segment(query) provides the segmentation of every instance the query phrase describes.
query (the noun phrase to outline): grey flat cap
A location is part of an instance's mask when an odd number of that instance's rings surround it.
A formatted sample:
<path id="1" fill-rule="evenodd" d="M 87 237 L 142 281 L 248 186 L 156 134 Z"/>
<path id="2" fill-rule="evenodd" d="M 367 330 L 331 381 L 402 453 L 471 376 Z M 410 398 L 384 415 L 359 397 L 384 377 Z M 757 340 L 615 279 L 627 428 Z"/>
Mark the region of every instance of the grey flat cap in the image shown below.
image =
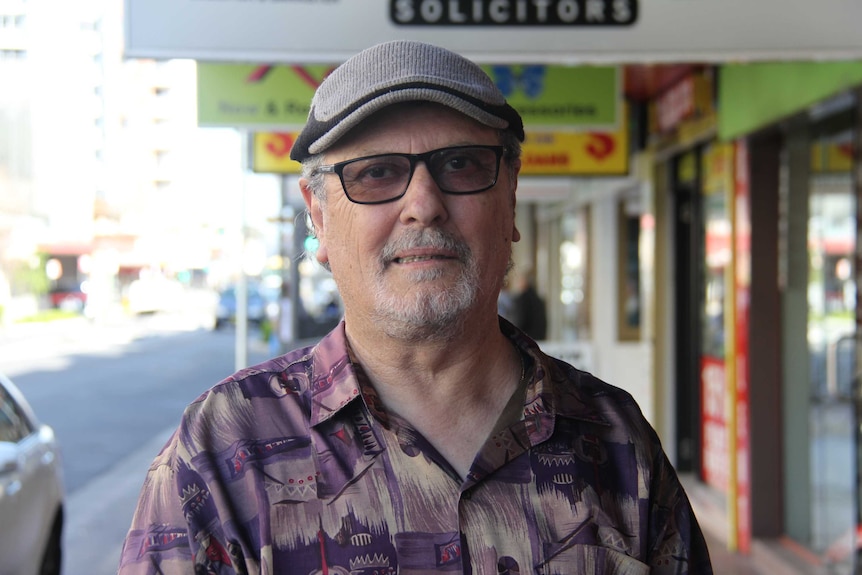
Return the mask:
<path id="1" fill-rule="evenodd" d="M 510 130 L 520 141 L 524 139 L 523 121 L 517 111 L 509 105 L 493 81 L 478 65 L 456 53 L 430 44 L 408 41 L 392 41 L 371 47 L 350 58 L 331 73 L 321 84 L 314 95 L 306 125 L 292 147 L 290 156 L 293 160 L 300 161 L 326 150 L 370 115 L 392 104 L 408 101 L 426 101 L 448 106 L 490 127 Z"/>

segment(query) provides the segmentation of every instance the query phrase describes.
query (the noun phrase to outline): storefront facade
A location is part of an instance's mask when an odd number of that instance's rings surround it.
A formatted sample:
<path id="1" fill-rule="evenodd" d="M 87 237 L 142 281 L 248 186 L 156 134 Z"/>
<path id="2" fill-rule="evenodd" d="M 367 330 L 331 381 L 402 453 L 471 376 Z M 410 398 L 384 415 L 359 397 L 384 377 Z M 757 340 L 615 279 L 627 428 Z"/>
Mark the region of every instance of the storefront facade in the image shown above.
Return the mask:
<path id="1" fill-rule="evenodd" d="M 746 553 L 757 540 L 783 541 L 814 567 L 837 573 L 855 573 L 859 519 L 857 373 L 859 310 L 857 303 L 860 173 L 859 155 L 860 111 L 858 86 L 862 81 L 862 65 L 852 62 L 723 65 L 712 69 L 716 83 L 713 100 L 673 101 L 686 110 L 671 127 L 652 128 L 649 150 L 654 157 L 655 201 L 649 206 L 657 220 L 655 382 L 670 379 L 676 383 L 669 400 L 678 469 L 693 474 L 726 510 L 728 545 Z M 658 97 L 650 102 L 655 116 L 674 117 Z M 801 76 L 808 83 L 805 94 L 793 91 Z"/>

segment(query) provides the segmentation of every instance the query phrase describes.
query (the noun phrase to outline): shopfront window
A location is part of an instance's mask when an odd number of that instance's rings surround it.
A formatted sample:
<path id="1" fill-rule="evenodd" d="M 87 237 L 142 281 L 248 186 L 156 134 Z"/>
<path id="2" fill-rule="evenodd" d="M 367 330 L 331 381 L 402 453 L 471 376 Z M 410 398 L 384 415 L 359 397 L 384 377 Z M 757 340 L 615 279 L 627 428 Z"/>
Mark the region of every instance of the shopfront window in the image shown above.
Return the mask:
<path id="1" fill-rule="evenodd" d="M 560 262 L 560 303 L 563 315 L 562 337 L 564 341 L 589 340 L 591 333 L 589 275 L 589 255 L 588 242 L 590 221 L 589 208 L 585 207 L 576 211 L 567 213 L 561 218 L 561 240 L 559 252 Z"/>
<path id="2" fill-rule="evenodd" d="M 850 573 L 852 557 L 850 550 L 855 523 L 855 437 L 852 387 L 855 370 L 855 320 L 856 290 L 854 258 L 856 247 L 856 204 L 851 173 L 852 159 L 852 132 L 848 130 L 819 137 L 812 143 L 808 230 L 808 338 L 810 378 L 810 452 L 812 548 L 823 555 L 835 573 Z"/>
<path id="3" fill-rule="evenodd" d="M 701 339 L 700 359 L 702 415 L 702 472 L 705 482 L 723 492 L 727 491 L 729 483 L 729 425 L 726 401 L 728 374 L 726 359 L 726 314 L 730 313 L 728 302 L 728 283 L 732 275 L 732 235 L 730 199 L 733 188 L 733 147 L 725 144 L 712 144 L 705 149 L 702 156 L 703 185 L 702 189 L 704 258 L 701 269 L 703 290 L 700 313 Z"/>
<path id="4" fill-rule="evenodd" d="M 623 341 L 636 341 L 641 339 L 642 307 L 640 254 L 641 216 L 639 206 L 634 202 L 623 200 L 618 205 L 617 225 L 618 233 L 618 307 L 617 311 L 618 323 L 618 340 Z"/>

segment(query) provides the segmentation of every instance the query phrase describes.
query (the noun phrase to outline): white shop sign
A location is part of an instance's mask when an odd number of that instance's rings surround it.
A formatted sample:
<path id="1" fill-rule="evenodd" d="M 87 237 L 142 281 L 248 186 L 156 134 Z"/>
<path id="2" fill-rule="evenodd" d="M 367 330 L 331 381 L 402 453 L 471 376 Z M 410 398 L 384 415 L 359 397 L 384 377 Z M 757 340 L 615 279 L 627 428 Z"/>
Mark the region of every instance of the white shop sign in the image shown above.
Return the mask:
<path id="1" fill-rule="evenodd" d="M 564 361 L 581 370 L 594 374 L 596 368 L 593 355 L 593 344 L 588 342 L 578 341 L 540 341 L 539 345 L 543 352 L 551 356 Z"/>
<path id="2" fill-rule="evenodd" d="M 126 50 L 127 57 L 169 58 L 266 63 L 329 63 L 342 61 L 364 48 L 382 41 L 404 38 L 440 44 L 484 63 L 553 63 L 759 60 L 862 58 L 862 34 L 858 33 L 862 16 L 862 2 L 841 0 L 582 0 L 125 0 Z"/>

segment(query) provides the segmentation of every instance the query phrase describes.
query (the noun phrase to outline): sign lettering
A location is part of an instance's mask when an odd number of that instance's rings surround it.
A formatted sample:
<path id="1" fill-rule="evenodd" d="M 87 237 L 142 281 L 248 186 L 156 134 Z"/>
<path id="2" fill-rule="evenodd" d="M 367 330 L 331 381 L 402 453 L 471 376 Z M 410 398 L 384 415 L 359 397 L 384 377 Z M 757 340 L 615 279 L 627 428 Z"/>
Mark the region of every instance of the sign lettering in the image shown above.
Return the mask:
<path id="1" fill-rule="evenodd" d="M 590 27 L 629 26 L 636 22 L 638 15 L 638 0 L 423 0 L 390 0 L 390 17 L 393 24 L 405 26 L 572 26 Z"/>

